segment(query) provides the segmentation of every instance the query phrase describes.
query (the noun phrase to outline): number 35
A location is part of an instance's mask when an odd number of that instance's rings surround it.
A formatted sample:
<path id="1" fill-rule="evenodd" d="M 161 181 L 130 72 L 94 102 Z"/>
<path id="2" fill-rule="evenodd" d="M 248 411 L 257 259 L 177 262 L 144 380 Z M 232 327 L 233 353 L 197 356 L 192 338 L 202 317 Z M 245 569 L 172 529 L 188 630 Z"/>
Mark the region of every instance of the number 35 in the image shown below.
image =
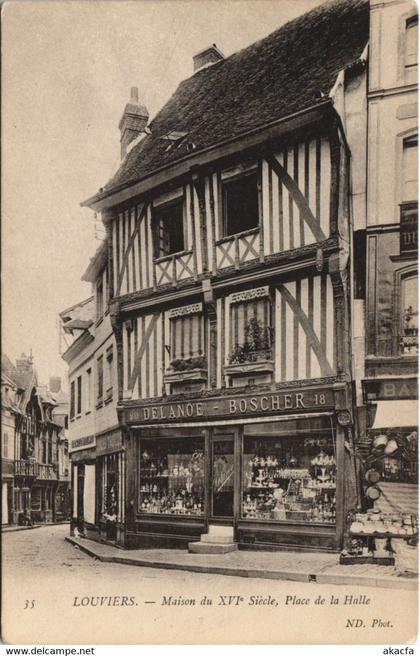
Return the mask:
<path id="1" fill-rule="evenodd" d="M 25 603 L 24 610 L 29 609 L 33 609 L 35 606 L 35 600 L 25 600 Z"/>

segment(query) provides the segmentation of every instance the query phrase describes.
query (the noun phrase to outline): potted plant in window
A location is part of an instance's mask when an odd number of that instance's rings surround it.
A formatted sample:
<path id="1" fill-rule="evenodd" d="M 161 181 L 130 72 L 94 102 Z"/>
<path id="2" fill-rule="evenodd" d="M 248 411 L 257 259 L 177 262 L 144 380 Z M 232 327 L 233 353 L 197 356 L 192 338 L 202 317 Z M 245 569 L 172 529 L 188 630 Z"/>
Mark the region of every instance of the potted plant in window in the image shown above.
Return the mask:
<path id="1" fill-rule="evenodd" d="M 207 378 L 207 359 L 202 355 L 185 358 L 178 358 L 171 361 L 170 365 L 166 371 L 164 377 L 164 383 L 178 383 L 188 381 L 205 381 Z"/>
<path id="2" fill-rule="evenodd" d="M 268 326 L 264 326 L 260 320 L 253 316 L 247 323 L 245 329 L 245 340 L 241 343 L 236 343 L 230 355 L 229 363 L 225 368 L 225 373 L 236 376 L 252 373 L 268 373 L 273 371 L 274 367 L 274 363 L 272 359 L 272 329 Z"/>

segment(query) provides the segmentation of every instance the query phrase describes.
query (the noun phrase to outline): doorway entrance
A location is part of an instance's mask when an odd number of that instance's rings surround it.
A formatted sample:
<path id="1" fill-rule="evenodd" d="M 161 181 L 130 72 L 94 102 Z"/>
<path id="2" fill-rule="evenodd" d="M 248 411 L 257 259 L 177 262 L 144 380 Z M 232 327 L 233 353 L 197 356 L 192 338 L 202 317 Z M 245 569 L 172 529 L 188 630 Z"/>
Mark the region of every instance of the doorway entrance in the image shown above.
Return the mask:
<path id="1" fill-rule="evenodd" d="M 213 436 L 211 454 L 211 518 L 217 520 L 221 523 L 233 525 L 234 511 L 235 464 L 234 453 L 234 435 L 222 436 Z"/>

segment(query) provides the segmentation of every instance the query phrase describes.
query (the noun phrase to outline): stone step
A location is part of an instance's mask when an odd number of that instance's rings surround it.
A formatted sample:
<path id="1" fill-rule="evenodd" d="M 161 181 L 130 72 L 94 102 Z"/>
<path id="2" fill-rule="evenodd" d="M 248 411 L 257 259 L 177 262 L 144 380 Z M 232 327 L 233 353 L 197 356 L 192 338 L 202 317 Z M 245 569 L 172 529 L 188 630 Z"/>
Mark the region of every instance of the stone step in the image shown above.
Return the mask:
<path id="1" fill-rule="evenodd" d="M 226 526 L 220 525 L 210 524 L 208 528 L 208 534 L 211 535 L 224 536 L 228 536 L 232 538 L 233 541 L 234 531 L 234 530 L 233 526 Z"/>
<path id="2" fill-rule="evenodd" d="M 212 543 L 229 544 L 233 542 L 232 536 L 230 535 L 215 535 L 207 533 L 206 534 L 202 534 L 200 539 L 203 544 L 203 542 L 208 543 Z"/>
<path id="3" fill-rule="evenodd" d="M 220 543 L 198 542 L 192 542 L 188 544 L 188 549 L 190 553 L 205 554 L 224 554 L 236 551 L 238 547 L 237 543 Z"/>

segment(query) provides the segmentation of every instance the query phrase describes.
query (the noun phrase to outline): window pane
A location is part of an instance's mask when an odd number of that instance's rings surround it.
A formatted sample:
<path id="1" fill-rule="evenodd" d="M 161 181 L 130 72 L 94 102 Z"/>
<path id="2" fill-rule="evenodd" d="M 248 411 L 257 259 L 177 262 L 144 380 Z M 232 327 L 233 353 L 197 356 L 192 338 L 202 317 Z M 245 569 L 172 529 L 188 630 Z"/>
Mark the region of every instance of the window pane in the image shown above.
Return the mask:
<path id="1" fill-rule="evenodd" d="M 272 350 L 271 309 L 270 299 L 267 297 L 243 303 L 232 303 L 231 308 L 231 348 L 230 363 L 252 362 L 271 358 Z"/>
<path id="2" fill-rule="evenodd" d="M 167 440 L 159 440 L 152 443 L 146 440 L 141 440 L 140 449 L 139 475 L 140 481 L 139 506 L 140 512 L 182 515 L 201 515 L 204 511 L 204 439 L 199 438 L 191 439 L 178 438 Z"/>
<path id="3" fill-rule="evenodd" d="M 97 393 L 98 399 L 102 399 L 103 395 L 103 359 L 104 358 L 100 357 L 97 362 L 97 374 L 98 378 L 97 385 L 98 383 Z"/>
<path id="4" fill-rule="evenodd" d="M 201 358 L 203 355 L 203 333 L 204 327 L 202 313 L 171 319 L 170 325 L 171 335 L 171 361 Z"/>
<path id="5" fill-rule="evenodd" d="M 223 184 L 224 210 L 225 235 L 232 235 L 253 228 L 258 227 L 259 223 L 258 202 L 257 173 L 252 174 Z"/>
<path id="6" fill-rule="evenodd" d="M 390 455 L 383 454 L 373 463 L 373 467 L 378 470 L 381 475 L 381 480 L 388 482 L 417 484 L 418 480 L 418 436 L 417 431 L 406 430 L 404 433 L 396 433 L 390 430 L 387 435 L 388 439 L 387 449 L 390 451 Z"/>
<path id="7" fill-rule="evenodd" d="M 74 380 L 71 384 L 70 399 L 70 419 L 74 418 L 75 410 L 75 383 Z"/>
<path id="8" fill-rule="evenodd" d="M 82 379 L 80 375 L 77 379 L 77 414 L 81 414 L 82 404 Z"/>
<path id="9" fill-rule="evenodd" d="M 403 354 L 414 355 L 418 353 L 418 276 L 412 276 L 402 280 L 402 331 L 401 346 Z"/>
<path id="10" fill-rule="evenodd" d="M 249 518 L 282 521 L 295 521 L 308 523 L 335 523 L 336 513 L 336 464 L 334 444 L 331 436 L 320 435 L 308 437 L 283 437 L 245 438 L 244 449 L 242 517 Z"/>
<path id="11" fill-rule="evenodd" d="M 154 210 L 156 249 L 156 256 L 160 257 L 185 250 L 184 239 L 184 229 L 183 206 L 183 202 L 177 202 Z"/>

